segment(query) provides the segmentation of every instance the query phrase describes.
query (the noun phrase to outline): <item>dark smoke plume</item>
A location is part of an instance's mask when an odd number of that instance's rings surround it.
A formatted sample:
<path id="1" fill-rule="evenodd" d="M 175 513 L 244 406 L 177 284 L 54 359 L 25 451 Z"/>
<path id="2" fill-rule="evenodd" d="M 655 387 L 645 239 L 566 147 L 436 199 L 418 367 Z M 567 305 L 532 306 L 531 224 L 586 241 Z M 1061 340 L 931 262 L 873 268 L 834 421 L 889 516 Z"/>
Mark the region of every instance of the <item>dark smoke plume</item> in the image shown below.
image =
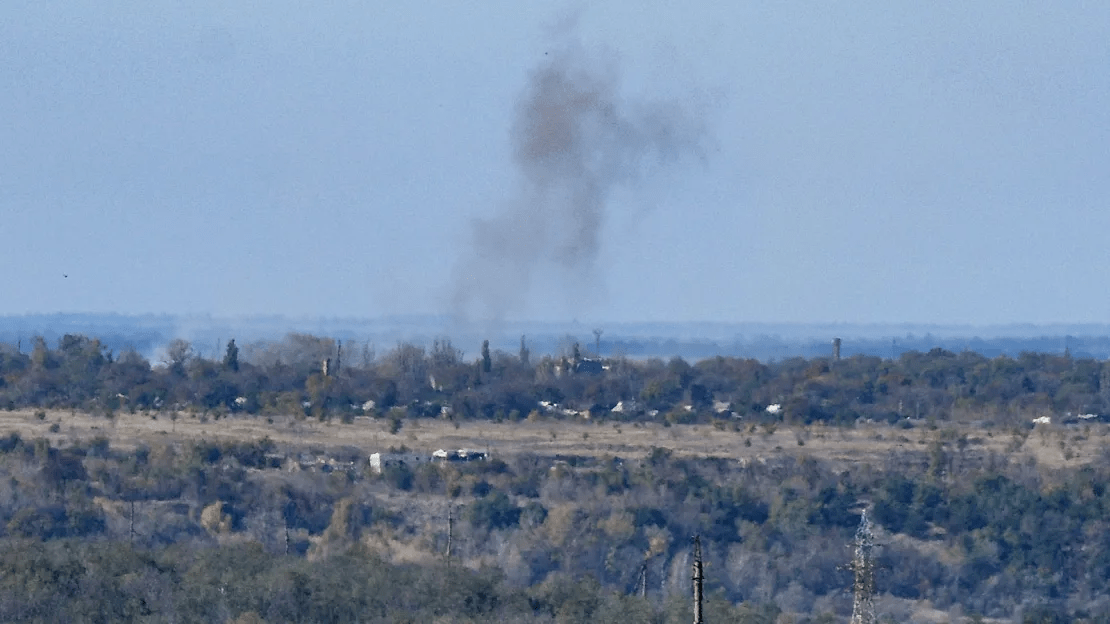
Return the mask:
<path id="1" fill-rule="evenodd" d="M 540 273 L 559 272 L 565 283 L 547 286 L 544 292 L 560 291 L 573 304 L 576 289 L 565 284 L 593 275 L 601 243 L 600 238 L 607 204 L 613 191 L 620 186 L 632 186 L 660 166 L 700 151 L 703 133 L 697 120 L 672 103 L 622 99 L 614 61 L 597 57 L 574 44 L 546 54 L 544 63 L 533 72 L 512 126 L 513 160 L 519 175 L 518 187 L 494 217 L 474 221 L 470 248 L 458 264 L 453 297 L 455 312 L 459 317 L 498 319 L 520 306 L 530 294 L 532 282 Z"/>

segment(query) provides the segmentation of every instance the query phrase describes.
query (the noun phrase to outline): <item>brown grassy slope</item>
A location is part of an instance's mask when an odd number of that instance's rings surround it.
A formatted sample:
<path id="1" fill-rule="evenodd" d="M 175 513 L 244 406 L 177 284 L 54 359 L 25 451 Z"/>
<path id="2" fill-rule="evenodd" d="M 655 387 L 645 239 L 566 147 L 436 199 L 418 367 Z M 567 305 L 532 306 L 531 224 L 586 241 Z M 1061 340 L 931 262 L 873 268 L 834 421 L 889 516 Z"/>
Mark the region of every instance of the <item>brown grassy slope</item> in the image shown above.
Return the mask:
<path id="1" fill-rule="evenodd" d="M 413 451 L 429 453 L 437 449 L 471 448 L 490 451 L 494 456 L 529 452 L 544 455 L 568 455 L 642 457 L 656 447 L 671 449 L 676 455 L 757 460 L 784 455 L 816 457 L 851 464 L 870 463 L 876 466 L 904 451 L 927 451 L 935 441 L 942 440 L 951 454 L 959 447 L 955 441 L 964 435 L 963 458 L 980 461 L 992 454 L 1014 460 L 1034 459 L 1038 466 L 1048 468 L 1076 467 L 1098 458 L 1110 437 L 1110 427 L 1099 424 L 1075 427 L 1041 425 L 1025 435 L 1002 429 L 978 429 L 963 425 L 918 426 L 906 430 L 882 424 L 862 424 L 854 428 L 777 426 L 771 430 L 737 421 L 722 429 L 707 425 L 679 425 L 666 427 L 658 423 L 594 423 L 587 421 L 460 422 L 458 426 L 446 420 L 406 420 L 398 434 L 390 434 L 388 420 L 360 418 L 350 424 L 322 423 L 310 419 L 245 417 L 211 420 L 181 413 L 175 422 L 167 415 L 121 413 L 110 419 L 80 412 L 50 411 L 41 421 L 34 410 L 0 411 L 0 436 L 15 432 L 26 438 L 45 437 L 60 445 L 101 435 L 108 437 L 114 446 L 128 448 L 143 444 L 193 439 L 252 440 L 267 436 L 280 445 L 323 448 L 354 447 L 370 453 L 404 445 Z M 49 430 L 52 424 L 58 424 L 56 433 Z"/>

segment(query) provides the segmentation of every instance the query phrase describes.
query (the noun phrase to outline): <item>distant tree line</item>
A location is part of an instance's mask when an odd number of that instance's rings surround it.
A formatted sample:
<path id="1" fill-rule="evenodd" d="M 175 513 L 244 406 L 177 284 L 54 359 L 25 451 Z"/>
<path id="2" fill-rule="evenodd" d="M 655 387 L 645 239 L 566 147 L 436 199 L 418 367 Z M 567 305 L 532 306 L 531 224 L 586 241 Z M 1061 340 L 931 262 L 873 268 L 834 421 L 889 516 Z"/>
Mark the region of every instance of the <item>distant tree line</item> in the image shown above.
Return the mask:
<path id="1" fill-rule="evenodd" d="M 231 339 L 220 358 L 202 358 L 188 341 L 175 340 L 166 346 L 162 360 L 153 363 L 134 351 L 115 353 L 97 339 L 70 333 L 51 345 L 41 338 L 33 340 L 28 353 L 0 344 L 0 408 L 68 408 L 98 412 L 184 410 L 247 414 L 297 414 L 324 419 L 347 419 L 360 415 L 395 418 L 443 417 L 457 419 L 590 418 L 677 423 L 754 420 L 803 424 L 818 422 L 843 425 L 865 420 L 896 422 L 908 419 L 977 420 L 1003 424 L 1025 423 L 1037 416 L 1077 417 L 1110 413 L 1110 363 L 1062 354 L 1029 353 L 989 358 L 972 351 L 956 353 L 940 349 L 904 352 L 895 359 L 872 356 L 793 358 L 772 362 L 718 356 L 692 362 L 677 357 L 669 359 L 590 358 L 575 344 L 563 354 L 536 356 L 522 343 L 520 352 L 511 354 L 482 345 L 480 358 L 470 361 L 447 339 L 436 340 L 430 348 L 404 342 L 380 355 L 368 345 L 340 344 L 329 338 L 292 333 L 280 341 L 238 345 Z"/>
<path id="2" fill-rule="evenodd" d="M 795 357 L 818 358 L 830 354 L 830 338 L 837 335 L 845 337 L 842 353 L 846 356 L 859 354 L 893 359 L 908 351 L 926 352 L 937 347 L 955 352 L 974 351 L 991 358 L 1003 355 L 1018 357 L 1022 352 L 1069 353 L 1081 358 L 1110 359 L 1110 324 L 1011 325 L 975 327 L 899 324 L 690 323 L 625 323 L 611 326 L 601 347 L 606 354 L 637 358 L 681 356 L 692 361 L 723 355 L 771 361 Z M 391 344 L 404 335 L 432 336 L 451 320 L 434 316 L 408 316 L 373 319 L 285 319 L 279 316 L 259 316 L 238 320 L 172 315 L 58 314 L 0 315 L 0 342 L 27 349 L 33 336 L 41 333 L 52 345 L 66 333 L 92 335 L 117 352 L 133 349 L 145 354 L 154 353 L 186 327 L 196 352 L 217 359 L 228 336 L 238 336 L 245 340 L 266 339 L 292 331 L 358 341 L 373 335 L 382 344 Z M 577 340 L 593 345 L 596 339 L 588 333 L 576 338 L 582 327 L 553 323 L 514 324 L 513 330 L 529 333 L 529 347 L 536 353 L 554 353 Z M 515 350 L 515 336 L 509 337 L 509 328 L 491 337 L 491 347 Z M 480 338 L 466 338 L 468 353 L 479 346 Z M 973 336 L 978 331 L 987 337 Z"/>

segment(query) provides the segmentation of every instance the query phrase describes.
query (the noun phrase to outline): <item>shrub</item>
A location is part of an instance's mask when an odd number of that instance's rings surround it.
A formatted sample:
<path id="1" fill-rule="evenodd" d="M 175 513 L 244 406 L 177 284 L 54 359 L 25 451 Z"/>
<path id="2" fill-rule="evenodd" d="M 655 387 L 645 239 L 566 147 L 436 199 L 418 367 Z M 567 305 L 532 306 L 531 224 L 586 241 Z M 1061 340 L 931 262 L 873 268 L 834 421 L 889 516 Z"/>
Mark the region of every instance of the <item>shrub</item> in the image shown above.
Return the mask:
<path id="1" fill-rule="evenodd" d="M 468 508 L 468 519 L 474 526 L 492 529 L 509 528 L 519 524 L 521 511 L 503 492 L 495 492 L 477 500 Z"/>

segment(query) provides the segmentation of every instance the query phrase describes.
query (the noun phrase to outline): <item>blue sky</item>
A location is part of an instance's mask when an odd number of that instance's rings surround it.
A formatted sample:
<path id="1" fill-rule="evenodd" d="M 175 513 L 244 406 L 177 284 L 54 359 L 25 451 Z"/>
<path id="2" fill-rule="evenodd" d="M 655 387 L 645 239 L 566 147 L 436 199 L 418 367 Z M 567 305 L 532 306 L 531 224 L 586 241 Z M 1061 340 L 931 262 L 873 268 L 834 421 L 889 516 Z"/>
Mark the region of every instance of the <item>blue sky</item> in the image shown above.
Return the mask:
<path id="1" fill-rule="evenodd" d="M 489 1 L 476 10 L 453 2 L 116 2 L 11 0 L 0 5 L 0 313 L 67 311 L 358 316 L 457 312 L 452 296 L 462 288 L 506 283 L 496 271 L 471 284 L 472 272 L 518 261 L 507 255 L 474 265 L 474 227 L 528 206 L 514 153 L 514 126 L 536 74 L 559 50 L 575 49 L 580 66 L 609 80 L 620 111 L 665 107 L 702 128 L 697 149 L 607 187 L 597 223 L 597 252 L 568 268 L 540 254 L 510 301 L 491 312 L 512 319 L 639 321 L 734 321 L 990 323 L 1105 322 L 1110 316 L 1110 245 L 1110 3 L 1082 3 L 736 3 L 714 8 L 659 1 L 612 1 L 567 5 Z"/>

